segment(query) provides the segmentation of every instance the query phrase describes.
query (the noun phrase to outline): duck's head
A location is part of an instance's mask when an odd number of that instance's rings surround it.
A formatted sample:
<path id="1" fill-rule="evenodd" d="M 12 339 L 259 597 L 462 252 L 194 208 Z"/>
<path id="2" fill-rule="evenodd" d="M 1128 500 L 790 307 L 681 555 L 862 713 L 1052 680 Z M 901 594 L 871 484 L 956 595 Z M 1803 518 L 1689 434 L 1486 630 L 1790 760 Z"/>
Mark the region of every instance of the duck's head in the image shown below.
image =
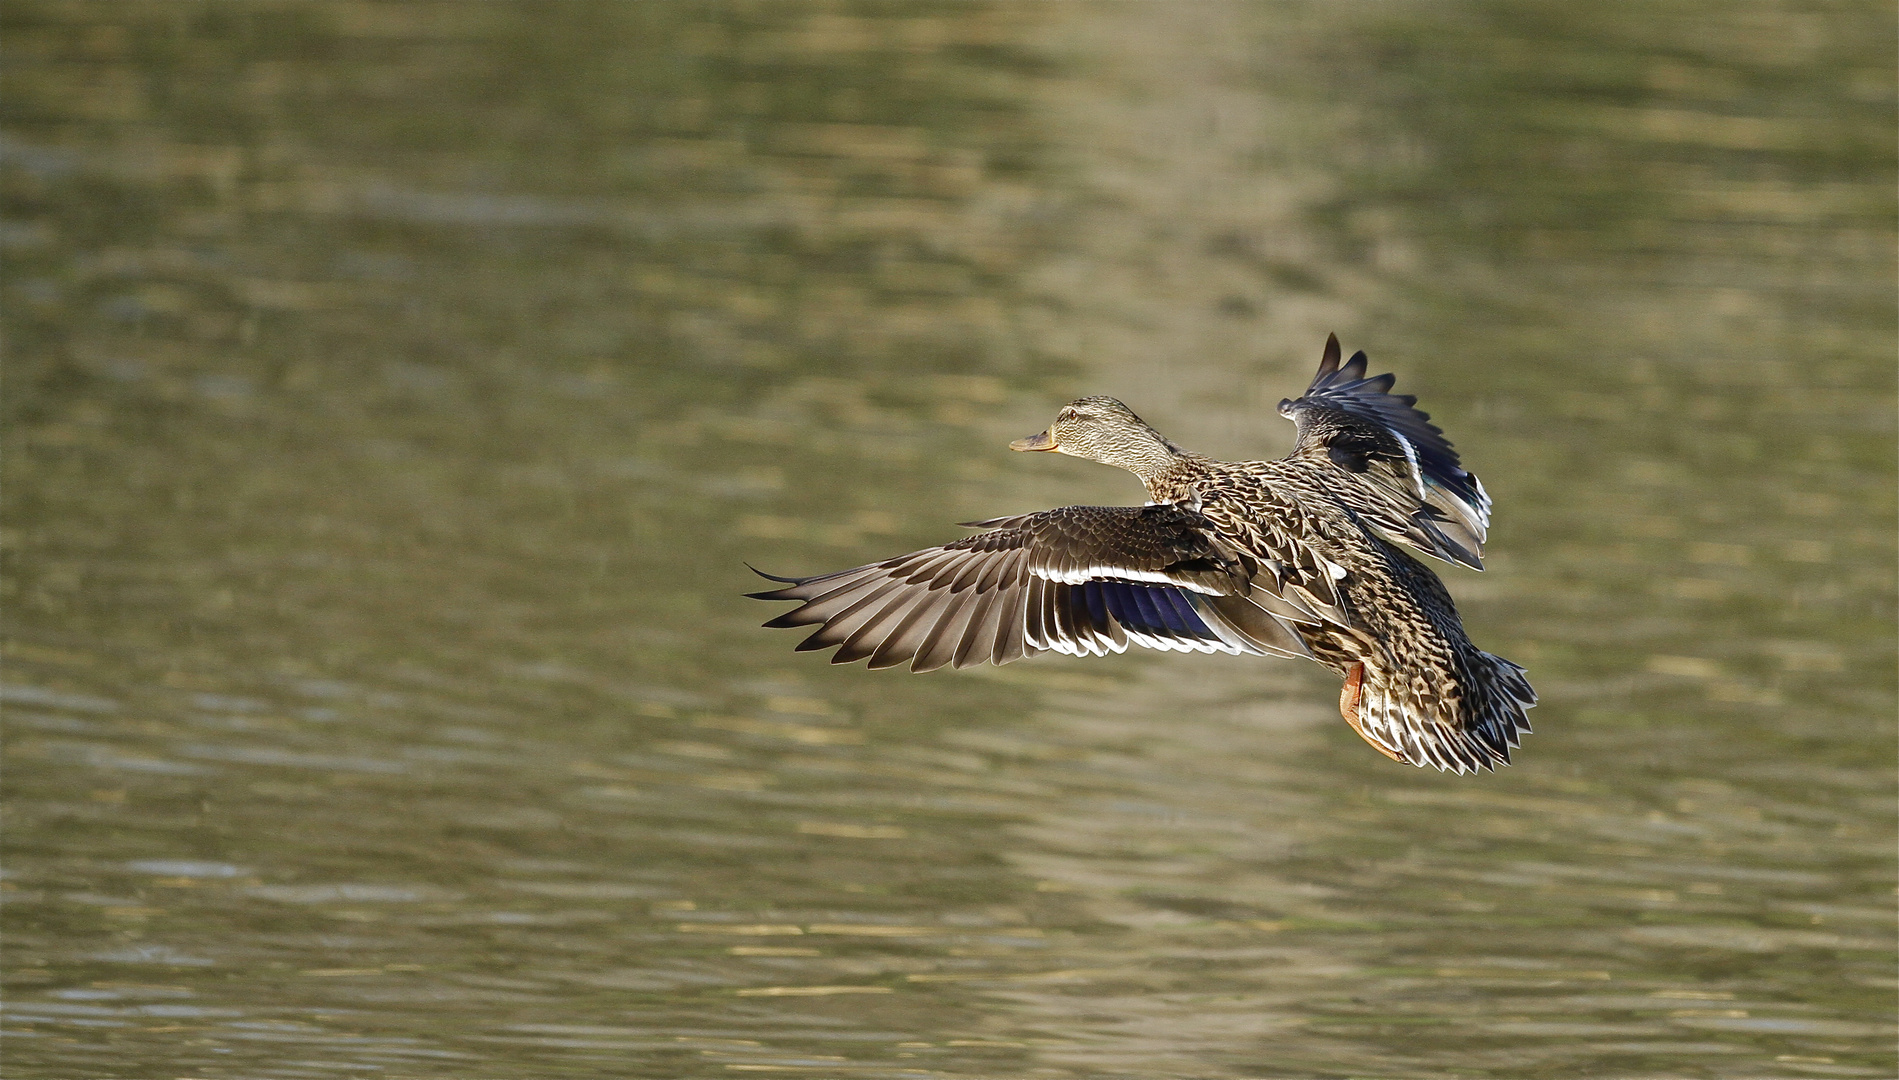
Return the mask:
<path id="1" fill-rule="evenodd" d="M 1056 452 L 1124 468 L 1144 476 L 1170 465 L 1185 453 L 1137 416 L 1123 403 L 1111 397 L 1098 396 L 1078 399 L 1063 407 L 1046 431 L 1010 443 L 1012 450 L 1027 452 Z"/>

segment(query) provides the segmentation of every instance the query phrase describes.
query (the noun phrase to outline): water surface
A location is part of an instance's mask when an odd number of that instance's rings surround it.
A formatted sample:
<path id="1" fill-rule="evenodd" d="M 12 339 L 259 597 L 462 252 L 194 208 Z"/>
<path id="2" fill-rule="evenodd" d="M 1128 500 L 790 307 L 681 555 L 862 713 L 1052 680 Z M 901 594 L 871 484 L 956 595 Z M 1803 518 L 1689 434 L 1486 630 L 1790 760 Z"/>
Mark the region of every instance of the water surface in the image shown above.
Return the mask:
<path id="1" fill-rule="evenodd" d="M 1790 1077 L 1894 1075 L 1893 44 L 1886 5 L 1735 5 L 313 4 L 9 5 L 4 13 L 5 381 L 6 1073 L 23 1077 L 650 1076 Z M 1003 448 L 1079 393 L 1115 393 L 1186 446 L 1228 457 L 1279 455 L 1291 439 L 1271 405 L 1301 388 L 1329 330 L 1420 395 L 1498 500 L 1489 572 L 1444 571 L 1478 642 L 1528 665 L 1544 699 L 1517 765 L 1495 776 L 1452 778 L 1386 762 L 1337 721 L 1332 680 L 1314 665 L 1152 654 L 912 676 L 828 666 L 761 622 L 744 560 L 782 573 L 830 570 L 962 535 L 949 523 L 1070 502 L 1137 502 L 1125 475 Z"/>

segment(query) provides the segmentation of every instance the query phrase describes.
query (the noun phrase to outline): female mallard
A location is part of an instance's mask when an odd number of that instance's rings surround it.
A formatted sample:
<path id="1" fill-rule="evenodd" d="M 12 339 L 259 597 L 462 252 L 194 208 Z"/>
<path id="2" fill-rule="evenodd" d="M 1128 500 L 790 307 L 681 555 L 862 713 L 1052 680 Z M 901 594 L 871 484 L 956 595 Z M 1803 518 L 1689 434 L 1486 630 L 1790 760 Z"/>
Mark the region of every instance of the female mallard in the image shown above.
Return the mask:
<path id="1" fill-rule="evenodd" d="M 873 669 L 909 662 L 913 671 L 1011 661 L 1046 650 L 1082 656 L 1124 651 L 1128 643 L 1164 650 L 1309 657 L 1342 675 L 1341 715 L 1369 744 L 1396 761 L 1463 773 L 1508 763 L 1537 698 L 1519 665 L 1476 648 L 1467 637 L 1449 595 L 1432 571 L 1395 545 L 1479 569 L 1491 499 L 1411 395 L 1391 395 L 1394 375 L 1367 377 L 1364 352 L 1342 365 L 1335 335 L 1305 396 L 1280 403 L 1279 413 L 1297 423 L 1297 445 L 1279 461 L 1224 462 L 1182 450 L 1112 397 L 1087 397 L 1068 404 L 1045 432 L 1011 443 L 1017 451 L 1054 451 L 1125 468 L 1141 478 L 1152 501 L 1144 507 L 1073 506 L 969 524 L 988 530 L 959 541 L 828 575 L 805 578 L 766 576 L 789 586 L 751 596 L 802 603 L 764 626 L 819 626 L 797 649 L 838 647 L 833 664 L 868 658 Z"/>

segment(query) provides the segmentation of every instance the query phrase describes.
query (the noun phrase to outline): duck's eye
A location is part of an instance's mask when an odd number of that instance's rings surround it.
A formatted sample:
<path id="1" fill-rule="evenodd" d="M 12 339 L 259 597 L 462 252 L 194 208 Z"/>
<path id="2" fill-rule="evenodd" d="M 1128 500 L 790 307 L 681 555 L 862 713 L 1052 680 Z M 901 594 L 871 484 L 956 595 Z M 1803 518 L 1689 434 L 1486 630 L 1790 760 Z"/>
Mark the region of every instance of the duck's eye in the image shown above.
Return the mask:
<path id="1" fill-rule="evenodd" d="M 1058 420 L 1066 422 L 1073 421 L 1077 419 L 1079 415 L 1076 410 L 1069 408 L 1064 408 L 1058 415 Z"/>

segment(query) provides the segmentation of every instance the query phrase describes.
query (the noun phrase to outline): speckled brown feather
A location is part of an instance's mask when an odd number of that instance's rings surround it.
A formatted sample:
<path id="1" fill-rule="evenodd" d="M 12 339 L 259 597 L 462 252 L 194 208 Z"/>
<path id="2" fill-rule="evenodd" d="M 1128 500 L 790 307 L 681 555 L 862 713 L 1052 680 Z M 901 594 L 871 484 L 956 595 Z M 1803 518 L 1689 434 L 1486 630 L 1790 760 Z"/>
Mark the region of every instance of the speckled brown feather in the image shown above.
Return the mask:
<path id="1" fill-rule="evenodd" d="M 1192 493 L 1221 536 L 1281 574 L 1279 591 L 1303 600 L 1307 608 L 1324 616 L 1320 624 L 1297 627 L 1312 657 L 1344 677 L 1358 664 L 1364 664 L 1357 728 L 1367 740 L 1401 761 L 1462 772 L 1509 763 L 1509 752 L 1530 729 L 1524 711 L 1537 700 L 1519 666 L 1478 649 L 1469 641 L 1449 594 L 1432 571 L 1379 535 L 1337 490 L 1351 479 L 1319 462 L 1299 458 L 1262 462 L 1226 462 L 1190 455 L 1147 484 L 1151 497 L 1164 501 Z"/>

